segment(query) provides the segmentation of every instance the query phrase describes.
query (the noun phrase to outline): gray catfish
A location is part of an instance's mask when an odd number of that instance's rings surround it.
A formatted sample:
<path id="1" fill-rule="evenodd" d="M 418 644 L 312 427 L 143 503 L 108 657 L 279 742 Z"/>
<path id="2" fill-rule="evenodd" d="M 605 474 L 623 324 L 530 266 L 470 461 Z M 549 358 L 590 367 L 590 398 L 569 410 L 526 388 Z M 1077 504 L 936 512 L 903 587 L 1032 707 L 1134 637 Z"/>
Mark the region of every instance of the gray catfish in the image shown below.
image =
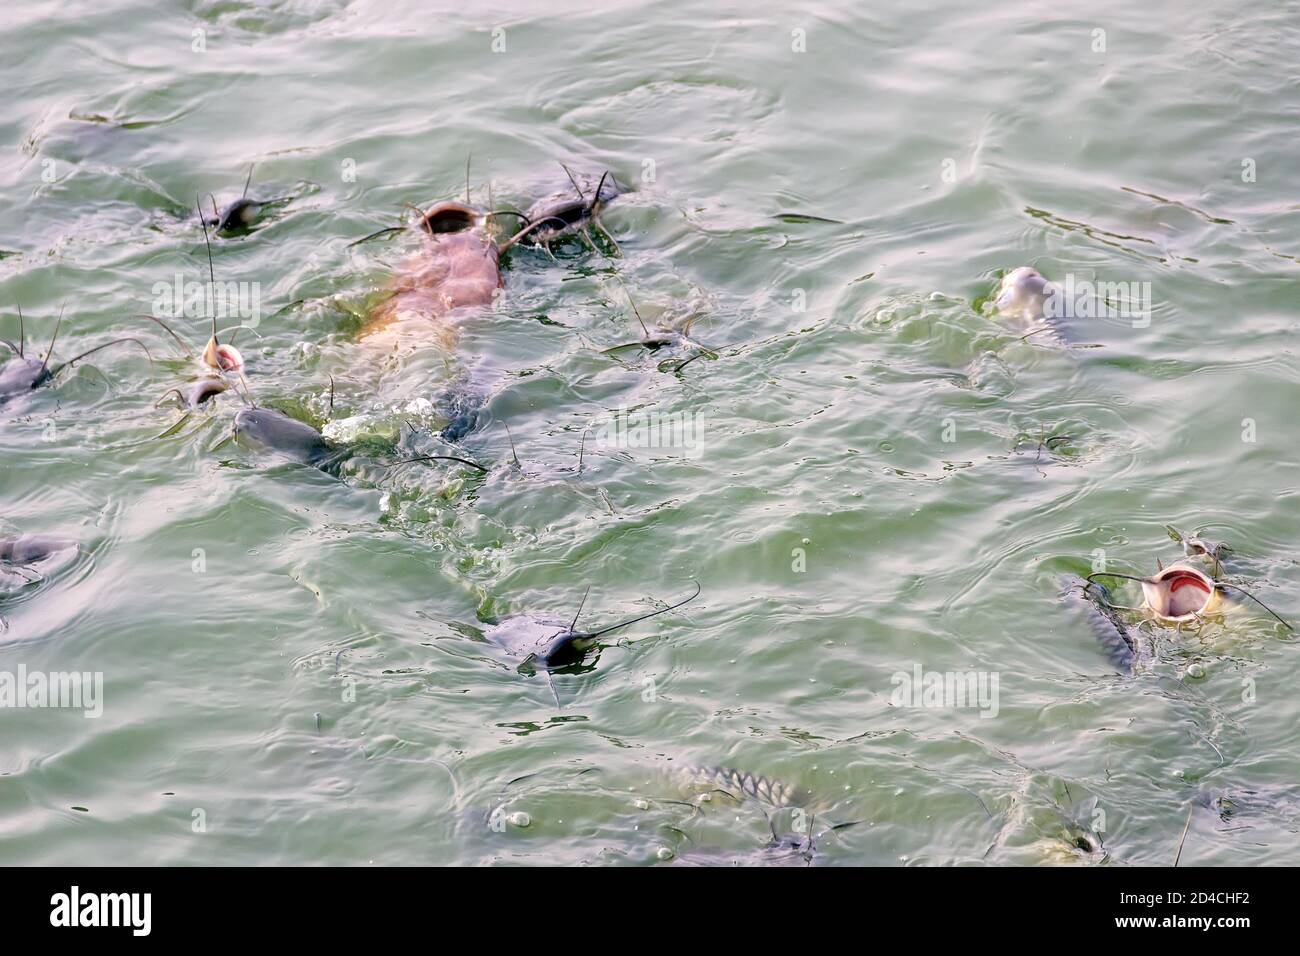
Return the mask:
<path id="1" fill-rule="evenodd" d="M 572 173 L 562 165 L 573 187 L 573 192 L 563 191 L 537 201 L 526 211 L 527 225 L 515 239 L 530 244 L 544 246 L 557 239 L 576 233 L 582 233 L 590 244 L 588 226 L 600 228 L 596 220 L 604 206 L 623 192 L 616 180 L 607 172 L 603 174 L 593 189 L 588 181 L 589 192 L 584 191 Z M 602 229 L 602 233 L 613 243 L 613 239 Z"/>
<path id="2" fill-rule="evenodd" d="M 240 198 L 218 211 L 213 199 L 214 215 L 211 219 L 201 216 L 206 226 L 212 226 L 218 234 L 230 235 L 249 231 L 257 221 L 265 207 L 287 203 L 293 197 L 284 197 L 267 200 L 258 200 L 247 197 L 254 166 L 250 166 L 244 189 Z"/>
<path id="3" fill-rule="evenodd" d="M 153 361 L 147 347 L 138 339 L 127 337 L 116 339 L 87 350 L 80 354 L 51 368 L 49 364 L 63 315 L 62 309 L 51 340 L 50 346 L 42 360 L 25 357 L 25 340 L 22 313 L 18 308 L 20 335 L 18 344 L 1 338 L 0 342 L 15 355 L 0 367 L 0 404 L 12 398 L 32 391 L 50 382 L 62 371 L 88 355 L 113 345 L 129 342 L 139 345 Z"/>
<path id="4" fill-rule="evenodd" d="M 701 593 L 701 586 L 696 581 L 696 592 L 674 604 L 595 631 L 578 633 L 575 628 L 587 596 L 586 592 L 571 623 L 550 622 L 524 615 L 513 616 L 490 626 L 484 631 L 484 637 L 504 648 L 512 655 L 523 659 L 520 665 L 522 671 L 538 665 L 548 672 L 582 663 L 587 652 L 597 645 L 601 636 L 681 607 L 693 600 Z M 556 696 L 557 705 L 562 706 L 552 680 L 551 687 Z"/>
<path id="5" fill-rule="evenodd" d="M 292 461 L 318 468 L 328 474 L 338 478 L 341 466 L 355 454 L 356 448 L 331 442 L 317 428 L 275 409 L 254 405 L 240 410 L 235 416 L 232 437 L 245 446 L 270 452 Z M 484 467 L 474 462 L 454 456 L 421 455 L 393 463 L 397 466 L 421 461 L 444 460 L 456 461 L 486 472 Z M 333 407 L 333 384 L 331 381 L 330 406 L 331 412 Z"/>

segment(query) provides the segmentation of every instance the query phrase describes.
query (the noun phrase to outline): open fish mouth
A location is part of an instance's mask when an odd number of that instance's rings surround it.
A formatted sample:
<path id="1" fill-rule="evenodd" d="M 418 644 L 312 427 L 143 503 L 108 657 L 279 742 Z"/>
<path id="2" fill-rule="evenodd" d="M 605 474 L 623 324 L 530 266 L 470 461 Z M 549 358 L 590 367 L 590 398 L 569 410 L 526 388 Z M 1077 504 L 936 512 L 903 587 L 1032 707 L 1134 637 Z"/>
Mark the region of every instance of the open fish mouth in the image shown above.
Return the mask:
<path id="1" fill-rule="evenodd" d="M 1150 611 L 1157 619 L 1170 623 L 1180 623 L 1194 620 L 1215 610 L 1220 602 L 1220 595 L 1213 580 L 1203 572 L 1195 568 L 1179 564 L 1165 568 L 1141 583 L 1145 600 Z"/>
<path id="2" fill-rule="evenodd" d="M 430 234 L 443 234 L 460 232 L 475 228 L 480 224 L 483 218 L 483 213 L 473 207 L 454 201 L 448 201 L 435 205 L 418 220 L 419 228 Z"/>

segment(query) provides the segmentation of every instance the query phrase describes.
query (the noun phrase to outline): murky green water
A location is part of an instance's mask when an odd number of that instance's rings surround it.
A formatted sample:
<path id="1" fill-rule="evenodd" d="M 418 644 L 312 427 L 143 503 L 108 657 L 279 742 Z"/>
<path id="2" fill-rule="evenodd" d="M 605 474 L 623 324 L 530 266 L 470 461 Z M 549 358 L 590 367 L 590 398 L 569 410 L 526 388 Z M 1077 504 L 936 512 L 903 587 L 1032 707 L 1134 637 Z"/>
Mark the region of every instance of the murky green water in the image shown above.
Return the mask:
<path id="1" fill-rule="evenodd" d="M 147 339 L 155 362 L 129 346 L 104 351 L 0 411 L 0 532 L 44 531 L 78 538 L 86 555 L 4 575 L 0 670 L 103 672 L 103 716 L 67 709 L 0 709 L 0 860 L 9 863 L 534 863 L 779 862 L 761 801 L 717 798 L 692 809 L 666 770 L 720 764 L 804 789 L 817 834 L 817 864 L 1100 863 L 1071 842 L 1072 820 L 1099 830 L 1112 863 L 1169 864 L 1191 813 L 1182 864 L 1298 863 L 1297 646 L 1261 612 L 1238 609 L 1192 633 L 1155 628 L 1135 677 L 1119 673 L 1061 581 L 1104 559 L 1112 570 L 1142 574 L 1179 557 L 1166 523 L 1233 545 L 1227 573 L 1287 617 L 1300 617 L 1295 449 L 1298 216 L 1293 187 L 1300 4 L 1041 4 L 812 4 L 780 13 L 750 4 L 496 4 L 488 14 L 415 2 L 11 3 L 0 30 L 0 335 L 17 337 L 16 302 L 42 350 L 66 301 L 56 358 L 132 333 Z M 577 243 L 511 253 L 497 305 L 458 317 L 445 340 L 387 351 L 357 340 L 358 325 L 410 241 L 349 242 L 401 219 L 403 206 L 463 195 L 469 154 L 473 200 L 518 208 L 567 183 L 558 162 L 632 186 L 603 216 L 623 254 L 606 259 Z M 154 400 L 195 373 L 146 314 L 164 286 L 206 272 L 194 195 L 235 199 L 253 162 L 253 196 L 286 199 L 249 235 L 214 242 L 217 279 L 258 284 L 262 319 L 239 340 L 253 397 L 322 422 L 332 375 L 337 433 L 370 437 L 341 479 L 221 443 L 241 402 L 232 392 L 161 440 L 180 413 Z M 1097 318 L 1069 350 L 988 313 L 1001 274 L 1025 263 L 1050 276 L 1151 283 L 1150 322 Z M 624 631 L 580 673 L 534 676 L 480 634 L 492 617 L 570 618 L 590 584 L 583 624 L 596 628 L 690 593 L 697 579 L 704 591 L 692 605 Z M 917 668 L 997 676 L 997 709 L 892 707 L 893 674 Z M 600 428 L 621 411 L 683 417 L 704 429 L 695 448 L 622 448 Z M 487 391 L 491 423 L 452 447 L 436 440 L 439 398 L 466 379 Z M 649 324 L 683 325 L 716 359 L 692 344 L 604 353 L 640 335 L 631 302 Z M 384 467 L 416 453 L 456 453 L 490 466 L 486 477 L 456 463 Z M 205 323 L 192 314 L 177 331 L 201 345 Z"/>

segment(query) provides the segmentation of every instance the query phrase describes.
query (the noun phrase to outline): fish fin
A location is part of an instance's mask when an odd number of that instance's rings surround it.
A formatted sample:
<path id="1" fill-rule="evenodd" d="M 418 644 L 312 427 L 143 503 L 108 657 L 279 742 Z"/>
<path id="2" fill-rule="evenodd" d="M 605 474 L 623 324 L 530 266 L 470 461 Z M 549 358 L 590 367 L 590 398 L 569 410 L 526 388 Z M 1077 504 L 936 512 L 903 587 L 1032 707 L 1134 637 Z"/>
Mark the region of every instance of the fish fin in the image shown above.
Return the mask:
<path id="1" fill-rule="evenodd" d="M 556 703 L 558 709 L 563 709 L 563 704 L 562 704 L 552 675 L 549 669 L 545 671 L 549 685 L 555 699 Z"/>
<path id="2" fill-rule="evenodd" d="M 170 437 L 178 432 L 186 423 L 190 418 L 192 413 L 186 412 L 174 423 L 158 435 L 154 436 L 154 440 L 159 440 Z"/>

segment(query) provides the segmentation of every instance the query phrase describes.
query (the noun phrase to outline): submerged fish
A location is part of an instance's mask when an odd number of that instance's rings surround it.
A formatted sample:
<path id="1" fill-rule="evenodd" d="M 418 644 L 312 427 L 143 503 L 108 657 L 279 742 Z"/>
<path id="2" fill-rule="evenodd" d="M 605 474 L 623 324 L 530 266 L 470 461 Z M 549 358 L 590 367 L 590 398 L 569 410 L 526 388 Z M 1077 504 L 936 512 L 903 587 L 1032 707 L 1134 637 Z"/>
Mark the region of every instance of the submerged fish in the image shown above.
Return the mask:
<path id="1" fill-rule="evenodd" d="M 861 821 L 818 825 L 818 815 L 827 807 L 811 793 L 772 779 L 733 768 L 720 766 L 706 767 L 674 767 L 669 773 L 677 788 L 695 797 L 695 805 L 711 802 L 716 794 L 722 794 L 739 803 L 751 800 L 759 804 L 770 831 L 770 839 L 761 845 L 747 850 L 731 851 L 705 845 L 697 845 L 675 853 L 673 862 L 679 865 L 726 866 L 811 865 L 815 860 L 819 838 L 856 825 Z"/>
<path id="2" fill-rule="evenodd" d="M 1091 629 L 1110 660 L 1126 674 L 1131 674 L 1135 668 L 1140 654 L 1139 643 L 1129 626 L 1120 615 L 1110 598 L 1109 590 L 1097 582 L 1071 576 L 1067 579 L 1066 594 L 1077 594 L 1087 602 L 1086 618 Z"/>
<path id="3" fill-rule="evenodd" d="M 78 549 L 80 545 L 74 540 L 53 535 L 37 534 L 22 534 L 0 538 L 0 562 L 15 565 L 25 565 L 41 561 L 61 552 Z"/>
<path id="4" fill-rule="evenodd" d="M 676 768 L 673 773 L 679 784 L 689 790 L 698 793 L 721 791 L 738 800 L 750 798 L 777 808 L 796 807 L 807 807 L 810 795 L 793 787 L 768 778 L 726 767 L 725 766 Z"/>
<path id="5" fill-rule="evenodd" d="M 1048 301 L 1054 297 L 1058 288 L 1033 268 L 1023 266 L 1014 269 L 1002 278 L 994 305 L 1002 315 L 1033 323 L 1049 317 Z"/>
<path id="6" fill-rule="evenodd" d="M 1015 319 L 1028 329 L 1023 338 L 1045 336 L 1061 344 L 1069 344 L 1071 330 L 1069 320 L 1073 318 L 1073 311 L 1060 286 L 1048 280 L 1034 269 L 1022 266 L 1014 269 L 1002 278 L 994 304 L 999 314 Z"/>

